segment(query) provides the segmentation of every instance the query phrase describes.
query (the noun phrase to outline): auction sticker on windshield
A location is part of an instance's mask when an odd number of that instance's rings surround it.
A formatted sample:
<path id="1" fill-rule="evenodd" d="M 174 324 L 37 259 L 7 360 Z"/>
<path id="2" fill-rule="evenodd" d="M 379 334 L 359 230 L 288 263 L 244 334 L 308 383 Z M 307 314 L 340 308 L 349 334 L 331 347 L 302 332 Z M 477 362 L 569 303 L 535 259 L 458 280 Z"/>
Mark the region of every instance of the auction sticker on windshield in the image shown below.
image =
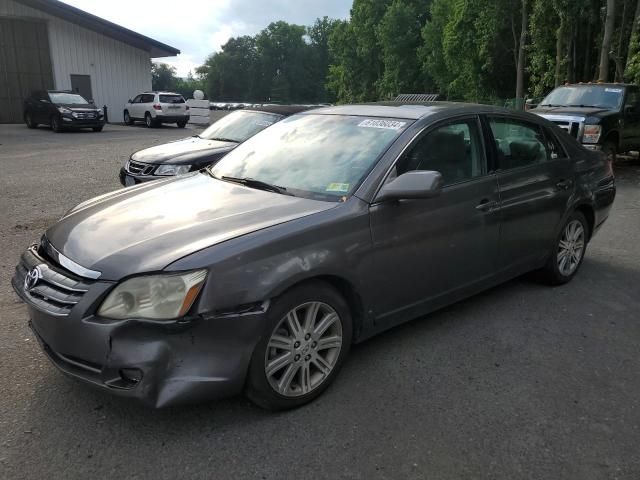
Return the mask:
<path id="1" fill-rule="evenodd" d="M 621 93 L 622 91 L 622 89 L 618 88 L 605 88 L 606 93 L 607 92 L 616 93 Z"/>
<path id="2" fill-rule="evenodd" d="M 350 184 L 346 183 L 331 183 L 327 186 L 326 191 L 329 192 L 348 192 Z"/>
<path id="3" fill-rule="evenodd" d="M 373 128 L 388 129 L 395 130 L 399 130 L 403 128 L 406 124 L 406 122 L 391 120 L 372 119 L 368 119 L 359 123 L 357 127 Z"/>

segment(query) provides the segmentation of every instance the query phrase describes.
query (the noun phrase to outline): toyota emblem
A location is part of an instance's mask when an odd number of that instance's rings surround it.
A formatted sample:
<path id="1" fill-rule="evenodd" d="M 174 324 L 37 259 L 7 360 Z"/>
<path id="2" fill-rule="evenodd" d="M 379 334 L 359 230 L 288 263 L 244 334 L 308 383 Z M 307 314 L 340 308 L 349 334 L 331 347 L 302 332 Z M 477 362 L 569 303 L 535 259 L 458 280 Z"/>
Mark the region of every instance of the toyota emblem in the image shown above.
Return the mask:
<path id="1" fill-rule="evenodd" d="M 24 289 L 28 292 L 32 290 L 37 284 L 42 277 L 42 273 L 40 267 L 36 266 L 29 271 L 25 278 L 24 283 Z"/>

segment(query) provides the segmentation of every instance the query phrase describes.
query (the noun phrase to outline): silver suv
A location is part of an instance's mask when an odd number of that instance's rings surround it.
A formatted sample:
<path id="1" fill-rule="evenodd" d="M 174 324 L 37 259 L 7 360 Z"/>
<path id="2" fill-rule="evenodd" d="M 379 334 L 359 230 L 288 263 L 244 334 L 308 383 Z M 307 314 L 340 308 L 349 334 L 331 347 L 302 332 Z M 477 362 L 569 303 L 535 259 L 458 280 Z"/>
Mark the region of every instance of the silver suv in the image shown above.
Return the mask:
<path id="1" fill-rule="evenodd" d="M 177 93 L 169 92 L 146 92 L 136 96 L 133 100 L 129 99 L 125 105 L 123 114 L 125 124 L 132 125 L 139 120 L 144 121 L 147 127 L 152 128 L 164 123 L 176 123 L 180 128 L 184 128 L 188 122 L 190 114 L 189 109 L 183 96 Z"/>

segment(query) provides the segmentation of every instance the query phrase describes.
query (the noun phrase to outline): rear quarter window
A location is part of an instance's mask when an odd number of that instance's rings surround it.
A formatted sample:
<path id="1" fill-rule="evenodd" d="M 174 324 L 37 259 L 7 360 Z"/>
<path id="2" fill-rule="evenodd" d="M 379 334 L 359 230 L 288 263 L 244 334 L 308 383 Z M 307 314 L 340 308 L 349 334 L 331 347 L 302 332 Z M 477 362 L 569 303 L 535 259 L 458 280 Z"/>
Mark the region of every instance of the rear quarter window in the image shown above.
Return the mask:
<path id="1" fill-rule="evenodd" d="M 183 97 L 179 95 L 160 95 L 159 98 L 159 102 L 161 103 L 174 104 L 180 104 L 185 103 L 185 101 Z"/>

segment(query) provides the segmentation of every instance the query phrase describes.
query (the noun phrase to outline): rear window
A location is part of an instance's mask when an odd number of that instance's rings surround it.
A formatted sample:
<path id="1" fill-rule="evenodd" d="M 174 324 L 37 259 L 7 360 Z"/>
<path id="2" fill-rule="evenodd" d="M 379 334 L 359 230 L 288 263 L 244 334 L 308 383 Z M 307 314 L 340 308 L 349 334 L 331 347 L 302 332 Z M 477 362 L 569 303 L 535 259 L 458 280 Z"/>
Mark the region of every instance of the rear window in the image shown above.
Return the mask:
<path id="1" fill-rule="evenodd" d="M 180 95 L 160 95 L 159 98 L 160 103 L 176 104 L 180 104 L 185 103 L 185 102 L 184 98 Z"/>

